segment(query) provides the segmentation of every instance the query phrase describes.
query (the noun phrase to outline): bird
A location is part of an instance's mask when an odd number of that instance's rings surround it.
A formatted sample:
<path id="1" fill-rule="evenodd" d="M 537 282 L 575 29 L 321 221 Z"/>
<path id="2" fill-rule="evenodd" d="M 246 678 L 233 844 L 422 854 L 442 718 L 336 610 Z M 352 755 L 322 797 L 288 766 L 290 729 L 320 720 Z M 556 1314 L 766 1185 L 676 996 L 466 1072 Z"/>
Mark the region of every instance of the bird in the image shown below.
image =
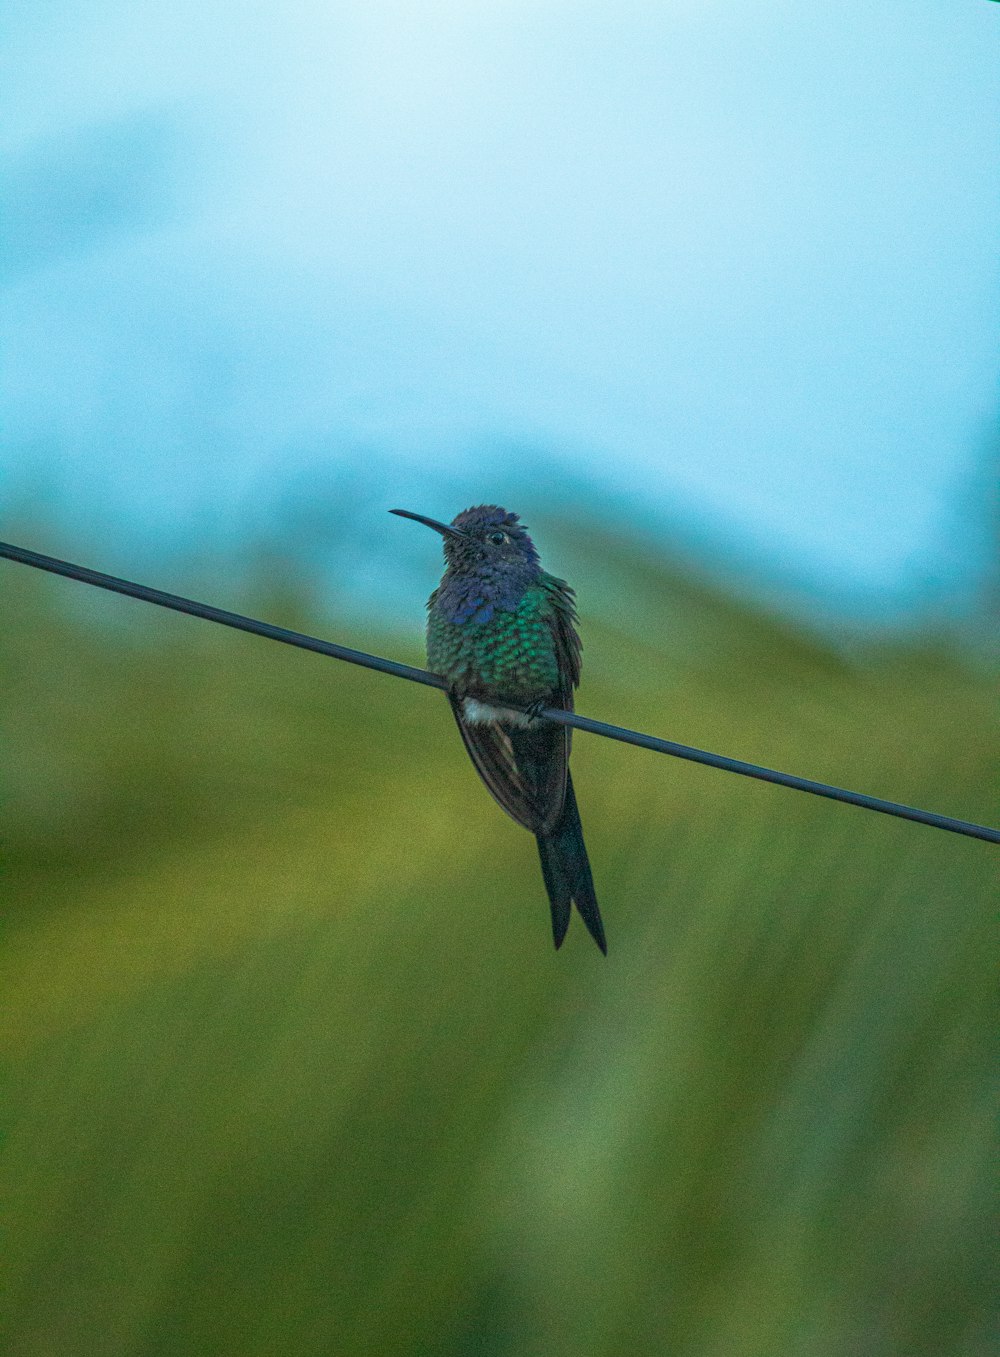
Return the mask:
<path id="1" fill-rule="evenodd" d="M 553 940 L 558 950 L 566 935 L 574 903 L 591 937 L 606 956 L 607 946 L 569 767 L 571 729 L 540 715 L 545 706 L 573 711 L 574 690 L 580 679 L 582 647 L 578 634 L 574 592 L 566 582 L 544 571 L 532 540 L 518 516 L 497 505 L 479 505 L 463 510 L 449 524 L 402 508 L 389 511 L 433 529 L 442 536 L 446 571 L 428 601 L 427 660 L 430 668 L 446 680 L 449 702 L 468 754 L 487 789 L 506 813 L 535 836 L 550 906 Z"/>

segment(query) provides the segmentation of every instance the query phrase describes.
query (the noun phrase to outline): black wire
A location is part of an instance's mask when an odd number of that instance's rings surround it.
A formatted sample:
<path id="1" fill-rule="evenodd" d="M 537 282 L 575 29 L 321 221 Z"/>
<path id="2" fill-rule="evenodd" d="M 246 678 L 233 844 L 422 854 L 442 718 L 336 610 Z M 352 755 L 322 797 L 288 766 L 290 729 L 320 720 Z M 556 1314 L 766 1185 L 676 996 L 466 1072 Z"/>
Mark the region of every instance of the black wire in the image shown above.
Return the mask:
<path id="1" fill-rule="evenodd" d="M 441 689 L 448 687 L 443 679 L 424 670 L 372 655 L 166 592 L 115 577 L 6 543 L 0 542 L 0 556 L 52 573 L 177 611 L 375 670 Z"/>
<path id="2" fill-rule="evenodd" d="M 0 541 L 0 557 L 180 612 L 445 691 L 449 685 L 441 676 L 410 666 L 122 579 Z M 776 784 L 993 843 L 1000 843 L 1000 830 L 851 791 L 601 722 L 562 709 L 544 708 L 539 714 L 552 721 L 657 752 Z"/>

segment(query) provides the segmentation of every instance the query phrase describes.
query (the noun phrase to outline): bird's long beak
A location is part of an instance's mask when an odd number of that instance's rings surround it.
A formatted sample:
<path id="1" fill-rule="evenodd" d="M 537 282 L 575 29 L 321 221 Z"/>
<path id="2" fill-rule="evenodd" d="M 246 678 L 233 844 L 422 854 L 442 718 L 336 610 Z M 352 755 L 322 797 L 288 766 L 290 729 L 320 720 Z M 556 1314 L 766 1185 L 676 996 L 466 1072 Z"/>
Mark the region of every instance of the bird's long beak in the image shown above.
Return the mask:
<path id="1" fill-rule="evenodd" d="M 444 536 L 462 540 L 466 538 L 466 533 L 449 524 L 415 513 L 399 509 L 393 509 L 388 512 L 395 515 L 416 521 L 429 527 Z"/>

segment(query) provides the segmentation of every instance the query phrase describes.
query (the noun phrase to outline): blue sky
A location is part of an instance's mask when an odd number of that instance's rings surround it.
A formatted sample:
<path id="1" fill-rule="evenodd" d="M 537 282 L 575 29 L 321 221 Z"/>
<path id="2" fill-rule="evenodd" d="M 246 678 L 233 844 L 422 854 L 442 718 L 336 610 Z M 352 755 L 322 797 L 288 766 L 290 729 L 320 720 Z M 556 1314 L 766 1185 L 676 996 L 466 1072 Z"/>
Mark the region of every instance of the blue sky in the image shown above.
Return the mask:
<path id="1" fill-rule="evenodd" d="M 552 503 L 565 467 L 567 496 L 579 496 L 578 476 L 656 525 L 682 524 L 827 591 L 894 597 L 960 569 L 972 532 L 976 477 L 996 426 L 1000 135 L 1000 6 L 984 0 L 862 0 L 818 7 L 777 0 L 666 0 L 645 4 L 497 0 L 256 5 L 217 0 L 158 7 L 96 1 L 6 7 L 2 119 L 14 244 L 4 274 L 4 460 L 16 483 L 28 471 L 77 507 L 154 536 L 211 520 L 237 522 L 311 473 L 341 468 L 365 486 L 358 513 L 401 503 L 446 516 L 471 499 L 511 498 L 530 509 L 534 465 Z"/>

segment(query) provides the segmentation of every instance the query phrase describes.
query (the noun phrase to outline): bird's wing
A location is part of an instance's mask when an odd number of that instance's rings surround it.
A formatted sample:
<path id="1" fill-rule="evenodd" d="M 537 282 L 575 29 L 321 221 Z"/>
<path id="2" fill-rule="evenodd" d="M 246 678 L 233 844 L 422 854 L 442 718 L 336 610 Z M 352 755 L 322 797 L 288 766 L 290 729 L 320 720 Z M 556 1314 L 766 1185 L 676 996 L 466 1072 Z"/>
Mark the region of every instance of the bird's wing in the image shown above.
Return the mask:
<path id="1" fill-rule="evenodd" d="M 559 821 L 565 801 L 570 739 L 570 728 L 541 720 L 526 726 L 503 721 L 471 722 L 465 719 L 462 697 L 452 695 L 451 704 L 465 746 L 486 787 L 500 805 L 515 821 L 536 834 L 548 831 Z M 547 617 L 559 661 L 560 683 L 548 700 L 548 705 L 573 710 L 573 689 L 580 675 L 580 643 L 573 624 L 575 620 L 571 590 L 561 581 L 546 577 L 544 583 L 550 604 Z"/>
<path id="2" fill-rule="evenodd" d="M 568 710 L 573 710 L 573 690 L 579 683 L 582 660 L 582 646 L 575 627 L 577 619 L 574 600 L 574 592 L 563 580 L 544 575 L 542 583 L 550 603 L 550 623 L 556 648 L 561 684 L 558 702 L 552 704 Z"/>
<path id="3" fill-rule="evenodd" d="M 566 728 L 539 720 L 526 727 L 499 720 L 486 723 L 465 720 L 462 697 L 451 696 L 451 705 L 466 748 L 478 773 L 495 800 L 515 821 L 536 834 L 544 831 L 559 819 L 565 795 L 568 744 Z"/>

